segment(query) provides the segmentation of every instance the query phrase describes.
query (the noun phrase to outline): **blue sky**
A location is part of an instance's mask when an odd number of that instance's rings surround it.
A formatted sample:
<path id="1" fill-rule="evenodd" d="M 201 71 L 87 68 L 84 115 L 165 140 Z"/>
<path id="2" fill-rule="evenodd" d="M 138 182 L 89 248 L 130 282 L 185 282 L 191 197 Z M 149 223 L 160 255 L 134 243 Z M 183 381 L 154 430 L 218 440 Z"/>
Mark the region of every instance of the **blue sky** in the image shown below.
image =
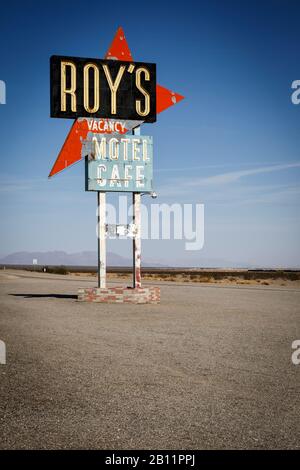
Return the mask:
<path id="1" fill-rule="evenodd" d="M 258 266 L 300 266 L 299 234 L 300 170 L 300 107 L 291 103 L 291 82 L 300 78 L 299 2 L 290 0 L 250 1 L 188 1 L 182 2 L 115 2 L 110 7 L 110 2 L 50 1 L 7 2 L 1 5 L 0 56 L 0 79 L 7 83 L 7 105 L 0 105 L 0 194 L 1 235 L 0 256 L 17 251 L 34 251 L 63 250 L 70 252 L 96 249 L 95 226 L 96 195 L 84 192 L 84 164 L 78 164 L 49 181 L 47 176 L 71 125 L 71 120 L 49 119 L 49 57 L 54 54 L 88 57 L 103 57 L 119 25 L 123 26 L 134 59 L 157 63 L 158 83 L 185 96 L 185 100 L 159 115 L 156 123 L 143 126 L 142 133 L 154 136 L 155 187 L 159 195 L 157 202 L 203 203 L 205 207 L 205 246 L 200 252 L 186 252 L 182 241 L 144 241 L 143 246 L 144 258 L 171 264 L 210 264 L 213 260 Z M 110 241 L 109 249 L 126 257 L 130 256 L 130 242 Z"/>

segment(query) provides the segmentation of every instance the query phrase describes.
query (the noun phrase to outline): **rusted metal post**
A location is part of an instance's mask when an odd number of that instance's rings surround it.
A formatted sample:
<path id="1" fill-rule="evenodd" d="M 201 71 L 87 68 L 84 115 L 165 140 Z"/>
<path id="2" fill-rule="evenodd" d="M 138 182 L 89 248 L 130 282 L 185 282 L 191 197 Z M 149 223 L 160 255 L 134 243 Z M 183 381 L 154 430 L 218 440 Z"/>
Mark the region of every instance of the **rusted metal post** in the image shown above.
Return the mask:
<path id="1" fill-rule="evenodd" d="M 133 222 L 136 226 L 136 233 L 133 239 L 133 288 L 141 288 L 141 193 L 133 193 Z"/>
<path id="2" fill-rule="evenodd" d="M 106 193 L 98 191 L 97 194 L 97 226 L 98 248 L 98 288 L 106 288 L 106 239 L 105 235 L 106 213 Z"/>

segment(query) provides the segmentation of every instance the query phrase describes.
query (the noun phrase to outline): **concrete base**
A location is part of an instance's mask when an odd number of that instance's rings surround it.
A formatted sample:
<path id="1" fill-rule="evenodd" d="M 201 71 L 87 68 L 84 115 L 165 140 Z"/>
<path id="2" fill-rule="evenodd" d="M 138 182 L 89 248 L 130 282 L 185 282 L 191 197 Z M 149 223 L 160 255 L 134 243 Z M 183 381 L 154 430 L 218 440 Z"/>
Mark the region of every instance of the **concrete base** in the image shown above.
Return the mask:
<path id="1" fill-rule="evenodd" d="M 160 301 L 160 288 L 158 287 L 132 288 L 128 287 L 110 287 L 106 288 L 80 288 L 78 291 L 78 301 L 94 302 L 107 303 L 121 303 L 144 304 L 149 303 L 154 304 L 158 304 Z"/>

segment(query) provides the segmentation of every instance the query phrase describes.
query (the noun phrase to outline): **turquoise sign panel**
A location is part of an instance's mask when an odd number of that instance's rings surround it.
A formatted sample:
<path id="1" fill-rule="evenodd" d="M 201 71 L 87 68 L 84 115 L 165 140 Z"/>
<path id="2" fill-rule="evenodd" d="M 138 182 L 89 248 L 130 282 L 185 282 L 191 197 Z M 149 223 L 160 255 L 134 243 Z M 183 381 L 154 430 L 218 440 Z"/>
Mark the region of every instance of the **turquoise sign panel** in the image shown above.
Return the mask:
<path id="1" fill-rule="evenodd" d="M 153 137 L 133 135 L 89 134 L 88 139 L 82 143 L 82 157 L 86 157 L 86 191 L 135 192 L 153 192 L 152 182 L 153 178 Z"/>

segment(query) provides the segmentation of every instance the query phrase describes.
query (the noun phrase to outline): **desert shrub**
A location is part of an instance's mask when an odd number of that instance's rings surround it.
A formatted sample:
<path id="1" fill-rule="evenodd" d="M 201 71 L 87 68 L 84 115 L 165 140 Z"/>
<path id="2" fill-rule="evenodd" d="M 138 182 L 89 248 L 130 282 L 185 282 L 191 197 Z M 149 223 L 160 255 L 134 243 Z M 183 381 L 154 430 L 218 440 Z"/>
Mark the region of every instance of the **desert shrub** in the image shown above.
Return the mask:
<path id="1" fill-rule="evenodd" d="M 68 272 L 65 266 L 52 266 L 47 268 L 47 272 L 53 274 L 57 274 L 64 275 L 68 274 Z"/>
<path id="2" fill-rule="evenodd" d="M 209 283 L 214 281 L 214 279 L 212 277 L 208 276 L 201 276 L 198 280 L 200 281 L 198 282 Z"/>
<path id="3" fill-rule="evenodd" d="M 256 276 L 257 278 L 257 275 L 253 273 L 247 272 L 243 274 L 242 277 L 245 280 L 250 280 L 255 278 Z"/>
<path id="4" fill-rule="evenodd" d="M 299 280 L 299 273 L 293 273 L 293 272 L 289 274 L 289 278 L 292 282 L 293 281 Z"/>

